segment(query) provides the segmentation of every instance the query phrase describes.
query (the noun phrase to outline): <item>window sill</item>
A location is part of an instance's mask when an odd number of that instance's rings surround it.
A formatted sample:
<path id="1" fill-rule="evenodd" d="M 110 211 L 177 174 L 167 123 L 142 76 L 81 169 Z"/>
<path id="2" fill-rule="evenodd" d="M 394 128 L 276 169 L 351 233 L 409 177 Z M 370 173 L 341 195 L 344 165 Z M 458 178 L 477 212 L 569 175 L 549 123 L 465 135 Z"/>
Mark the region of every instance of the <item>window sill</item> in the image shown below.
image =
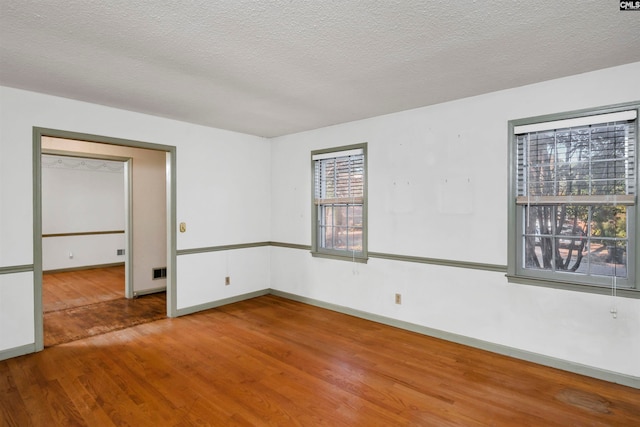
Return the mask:
<path id="1" fill-rule="evenodd" d="M 509 283 L 545 287 L 573 291 L 604 295 L 612 295 L 613 291 L 612 287 L 608 286 L 589 285 L 585 285 L 556 280 L 535 278 L 508 274 L 506 276 Z M 640 290 L 631 288 L 616 288 L 615 293 L 617 297 L 636 298 L 640 299 Z"/>
<path id="2" fill-rule="evenodd" d="M 366 255 L 364 256 L 360 255 L 356 256 L 331 253 L 319 252 L 315 251 L 311 251 L 311 256 L 319 258 L 324 258 L 337 260 L 361 263 L 367 263 L 368 259 Z"/>

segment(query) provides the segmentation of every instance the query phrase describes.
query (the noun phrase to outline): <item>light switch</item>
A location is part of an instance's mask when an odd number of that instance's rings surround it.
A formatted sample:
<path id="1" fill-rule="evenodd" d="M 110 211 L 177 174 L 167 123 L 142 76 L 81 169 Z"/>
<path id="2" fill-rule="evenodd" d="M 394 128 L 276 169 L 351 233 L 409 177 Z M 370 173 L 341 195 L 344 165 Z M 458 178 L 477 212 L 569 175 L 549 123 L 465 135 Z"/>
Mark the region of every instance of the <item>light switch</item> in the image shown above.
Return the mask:
<path id="1" fill-rule="evenodd" d="M 187 232 L 186 231 L 186 224 L 185 222 L 181 222 L 179 226 L 179 229 L 181 233 Z"/>

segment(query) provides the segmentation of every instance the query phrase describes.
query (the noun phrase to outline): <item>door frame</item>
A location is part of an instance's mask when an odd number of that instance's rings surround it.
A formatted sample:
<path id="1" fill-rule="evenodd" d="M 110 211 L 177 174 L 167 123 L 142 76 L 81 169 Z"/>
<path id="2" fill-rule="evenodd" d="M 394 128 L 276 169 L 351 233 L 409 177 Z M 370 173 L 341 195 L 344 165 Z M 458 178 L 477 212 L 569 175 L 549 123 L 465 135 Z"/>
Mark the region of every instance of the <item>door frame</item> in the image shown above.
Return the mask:
<path id="1" fill-rule="evenodd" d="M 167 297 L 167 317 L 177 317 L 177 300 L 176 267 L 177 263 L 176 228 L 176 147 L 167 145 L 124 139 L 48 128 L 33 127 L 33 240 L 34 262 L 34 325 L 35 351 L 40 351 L 44 349 L 44 331 L 42 293 L 42 180 L 41 170 L 42 137 L 51 137 L 103 144 L 146 149 L 165 152 L 166 162 L 166 195 L 167 279 L 166 293 Z M 127 253 L 132 254 L 132 229 L 128 229 L 127 244 Z M 130 190 L 126 200 L 130 208 L 132 202 Z M 133 268 L 130 261 L 127 270 Z M 132 285 L 130 290 L 133 297 Z M 128 182 L 132 182 L 129 175 Z M 128 216 L 132 211 L 128 209 Z M 130 174 L 129 167 L 126 173 Z M 127 218 L 128 223 L 132 218 Z"/>

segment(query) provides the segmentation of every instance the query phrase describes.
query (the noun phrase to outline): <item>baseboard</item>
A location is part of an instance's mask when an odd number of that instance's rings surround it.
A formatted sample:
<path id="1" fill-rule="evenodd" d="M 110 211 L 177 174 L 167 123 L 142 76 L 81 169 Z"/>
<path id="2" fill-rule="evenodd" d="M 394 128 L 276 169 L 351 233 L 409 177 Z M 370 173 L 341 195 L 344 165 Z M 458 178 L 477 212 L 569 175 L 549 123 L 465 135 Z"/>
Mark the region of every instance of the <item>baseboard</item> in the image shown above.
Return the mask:
<path id="1" fill-rule="evenodd" d="M 94 265 L 82 266 L 68 268 L 58 269 L 47 270 L 43 270 L 43 273 L 55 273 L 68 272 L 85 270 L 101 268 L 106 268 L 120 266 L 124 266 L 125 264 L 123 261 L 118 263 L 114 263 Z"/>
<path id="2" fill-rule="evenodd" d="M 134 298 L 155 293 L 165 292 L 166 290 L 166 286 L 162 286 L 162 287 L 147 289 L 143 290 L 135 291 L 133 293 Z"/>
<path id="3" fill-rule="evenodd" d="M 0 351 L 0 361 L 20 356 L 36 352 L 35 344 L 33 343 Z"/>
<path id="4" fill-rule="evenodd" d="M 236 296 L 224 299 L 185 308 L 177 309 L 176 315 L 177 317 L 186 315 L 234 303 L 258 297 L 270 294 L 270 289 L 265 289 L 263 290 L 257 291 Z"/>
<path id="5" fill-rule="evenodd" d="M 499 354 L 582 375 L 635 388 L 640 390 L 640 377 L 631 376 L 568 361 L 544 355 L 460 335 L 439 330 L 387 317 L 374 314 L 285 292 L 271 289 L 270 294 L 292 300 L 345 314 L 429 336 Z"/>

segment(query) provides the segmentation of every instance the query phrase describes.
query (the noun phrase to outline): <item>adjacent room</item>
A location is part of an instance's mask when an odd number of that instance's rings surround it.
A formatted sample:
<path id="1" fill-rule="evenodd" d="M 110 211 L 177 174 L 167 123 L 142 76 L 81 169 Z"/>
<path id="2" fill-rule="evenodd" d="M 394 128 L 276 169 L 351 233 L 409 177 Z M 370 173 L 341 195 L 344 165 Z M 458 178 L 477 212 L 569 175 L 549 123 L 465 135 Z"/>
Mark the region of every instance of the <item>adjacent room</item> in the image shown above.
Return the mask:
<path id="1" fill-rule="evenodd" d="M 57 138 L 47 138 L 42 142 L 50 154 L 43 154 L 41 160 L 41 187 L 39 191 L 42 209 L 42 304 L 45 348 L 54 345 L 166 317 L 166 275 L 160 274 L 166 270 L 165 263 L 167 245 L 155 236 L 164 236 L 166 228 L 165 168 L 164 153 L 147 150 L 122 148 L 80 141 L 73 141 Z M 131 244 L 134 231 L 136 231 L 136 245 Z M 136 161 L 135 173 L 131 168 Z"/>
<path id="2" fill-rule="evenodd" d="M 640 218 L 637 208 L 640 89 L 640 6 L 634 1 L 530 2 L 321 1 L 49 2 L 0 0 L 0 417 L 2 425 L 278 425 L 385 426 L 640 425 Z"/>

